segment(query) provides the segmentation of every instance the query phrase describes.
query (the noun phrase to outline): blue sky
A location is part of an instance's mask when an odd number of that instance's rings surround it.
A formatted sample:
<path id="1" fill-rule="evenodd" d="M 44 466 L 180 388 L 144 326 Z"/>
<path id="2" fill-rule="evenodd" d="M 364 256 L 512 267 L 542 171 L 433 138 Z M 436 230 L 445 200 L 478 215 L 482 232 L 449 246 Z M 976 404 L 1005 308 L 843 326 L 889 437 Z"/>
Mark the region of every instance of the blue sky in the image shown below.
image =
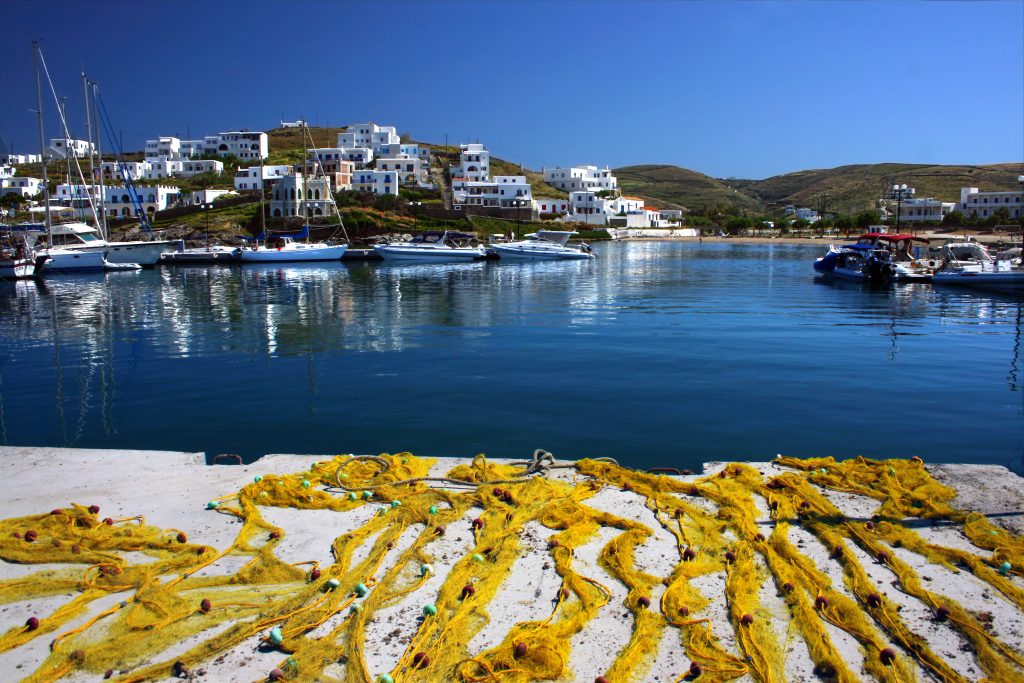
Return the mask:
<path id="1" fill-rule="evenodd" d="M 171 134 L 199 136 L 233 128 L 264 129 L 304 115 L 312 124 L 335 125 L 374 120 L 429 142 L 483 142 L 498 156 L 534 169 L 543 165 L 668 163 L 720 177 L 760 178 L 803 169 L 885 161 L 974 164 L 1024 161 L 1024 2 L 544 2 L 194 2 L 63 2 L 6 0 L 0 4 L 0 93 L 0 137 L 18 152 L 37 151 L 30 39 L 38 36 L 59 91 L 68 97 L 72 131 L 82 133 L 80 70 L 101 83 L 107 107 L 128 148 L 140 149 L 146 137 Z M 47 99 L 47 137 L 58 136 L 52 97 Z"/>

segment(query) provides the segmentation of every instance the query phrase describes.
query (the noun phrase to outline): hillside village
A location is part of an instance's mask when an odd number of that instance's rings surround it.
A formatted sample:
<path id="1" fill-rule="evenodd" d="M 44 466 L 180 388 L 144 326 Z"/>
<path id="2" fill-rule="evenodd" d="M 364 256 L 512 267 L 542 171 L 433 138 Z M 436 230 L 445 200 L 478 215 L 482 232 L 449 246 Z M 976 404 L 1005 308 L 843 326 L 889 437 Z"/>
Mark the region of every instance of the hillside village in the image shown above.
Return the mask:
<path id="1" fill-rule="evenodd" d="M 46 151 L 50 166 L 50 203 L 73 210 L 79 220 L 96 216 L 116 229 L 131 229 L 141 213 L 161 228 L 183 228 L 183 233 L 256 231 L 260 226 L 279 227 L 305 221 L 313 226 L 328 224 L 337 208 L 362 238 L 393 231 L 403 232 L 465 222 L 468 228 L 504 232 L 523 222 L 550 221 L 571 224 L 595 237 L 697 236 L 710 227 L 729 231 L 844 228 L 896 221 L 924 225 L 1018 225 L 1024 222 L 1024 181 L 1010 185 L 1014 165 L 996 169 L 997 187 L 960 186 L 958 197 L 922 196 L 904 183 L 884 184 L 876 199 L 844 197 L 838 183 L 830 201 L 827 190 L 807 197 L 809 206 L 769 199 L 771 192 L 758 193 L 758 182 L 766 187 L 790 176 L 758 181 L 719 181 L 674 167 L 629 167 L 618 171 L 594 165 L 557 166 L 533 172 L 497 159 L 479 141 L 446 148 L 402 139 L 396 126 L 357 122 L 339 129 L 308 129 L 304 121 L 282 122 L 280 128 L 268 132 L 243 130 L 225 131 L 193 140 L 164 135 L 146 141 L 143 153 L 116 160 L 88 140 L 55 138 Z M 30 220 L 28 208 L 43 201 L 39 154 L 0 156 L 0 204 L 8 221 Z M 693 176 L 706 186 L 685 198 L 689 206 L 673 201 L 692 181 L 681 174 Z M 737 197 L 726 202 L 718 184 Z M 333 146 L 313 145 L 328 134 Z M 843 201 L 859 211 L 842 212 Z M 899 181 L 899 168 L 890 176 Z M 902 175 L 918 176 L 907 168 Z"/>

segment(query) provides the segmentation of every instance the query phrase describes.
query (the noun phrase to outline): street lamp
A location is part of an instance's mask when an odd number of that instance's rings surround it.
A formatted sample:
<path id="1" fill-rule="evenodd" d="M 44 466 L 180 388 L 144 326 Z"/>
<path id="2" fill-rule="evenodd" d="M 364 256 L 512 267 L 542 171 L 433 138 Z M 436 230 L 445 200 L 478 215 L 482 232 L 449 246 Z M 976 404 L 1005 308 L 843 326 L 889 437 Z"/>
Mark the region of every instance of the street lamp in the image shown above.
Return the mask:
<path id="1" fill-rule="evenodd" d="M 890 199 L 897 199 L 897 213 L 895 230 L 896 234 L 899 234 L 900 215 L 901 203 L 903 198 L 913 193 L 913 190 L 905 184 L 894 184 L 890 193 Z"/>

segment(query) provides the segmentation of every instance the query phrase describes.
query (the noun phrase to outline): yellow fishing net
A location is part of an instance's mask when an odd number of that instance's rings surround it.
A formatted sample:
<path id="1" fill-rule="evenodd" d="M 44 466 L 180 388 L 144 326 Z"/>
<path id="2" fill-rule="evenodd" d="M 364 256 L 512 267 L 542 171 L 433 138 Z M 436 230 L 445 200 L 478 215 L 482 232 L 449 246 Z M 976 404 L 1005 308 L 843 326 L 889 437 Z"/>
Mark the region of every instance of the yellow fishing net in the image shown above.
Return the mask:
<path id="1" fill-rule="evenodd" d="M 541 468 L 489 463 L 482 455 L 436 479 L 427 476 L 434 461 L 405 453 L 368 458 L 336 457 L 297 474 L 261 476 L 238 491 L 209 503 L 207 513 L 234 516 L 242 525 L 231 547 L 219 549 L 194 543 L 178 530 L 155 528 L 140 518 L 105 519 L 81 505 L 0 521 L 0 560 L 48 566 L 34 573 L 0 582 L 0 605 L 72 594 L 50 614 L 38 614 L 2 634 L 0 653 L 42 638 L 49 640 L 49 656 L 25 681 L 55 681 L 72 674 L 110 675 L 116 681 L 147 681 L 185 674 L 257 636 L 281 657 L 269 680 L 361 682 L 574 680 L 572 642 L 605 610 L 630 611 L 633 628 L 599 681 L 643 681 L 669 629 L 689 658 L 674 680 L 725 681 L 741 678 L 777 683 L 787 681 L 787 640 L 801 638 L 819 677 L 828 680 L 910 682 L 920 668 L 941 681 L 967 680 L 908 623 L 852 547 L 885 566 L 901 591 L 925 604 L 968 645 L 980 670 L 993 682 L 1024 681 L 1023 642 L 1000 640 L 981 616 L 967 611 L 953 595 L 931 591 L 894 547 L 956 572 L 968 572 L 1023 612 L 1024 539 L 990 523 L 984 516 L 952 508 L 955 492 L 934 480 L 919 460 L 778 459 L 785 472 L 768 478 L 752 467 L 734 463 L 712 476 L 693 479 L 640 472 L 607 461 L 579 460 L 569 477 L 544 477 Z M 515 623 L 495 646 L 472 652 L 469 644 L 489 623 L 509 574 L 527 547 L 521 540 L 528 525 L 549 529 L 546 553 L 562 583 L 545 620 Z M 448 526 L 473 514 L 471 549 L 445 569 L 439 589 L 420 596 L 424 614 L 390 671 L 369 671 L 365 655 L 367 626 L 380 611 L 422 593 L 434 573 L 432 547 Z M 285 563 L 274 551 L 289 531 L 268 522 L 260 511 L 272 507 L 330 511 L 342 515 L 370 505 L 378 511 L 330 542 L 333 564 Z M 636 553 L 656 529 L 587 504 L 607 487 L 630 492 L 677 546 L 670 574 L 648 574 Z M 841 587 L 789 538 L 797 526 L 822 542 L 842 571 Z M 941 520 L 961 528 L 971 548 L 939 546 L 914 530 L 920 519 Z M 829 490 L 877 500 L 872 522 L 848 519 L 831 501 Z M 603 530 L 612 534 L 598 554 L 604 577 L 586 576 L 574 562 L 576 550 L 596 540 Z M 760 596 L 770 584 L 789 609 L 790 627 L 781 639 Z M 720 599 L 736 651 L 717 638 L 708 606 Z M 863 662 L 842 656 L 833 638 L 840 630 L 859 645 Z M 200 572 L 226 558 L 242 558 L 241 568 L 226 576 Z M 724 576 L 724 594 L 708 596 L 696 584 L 713 575 Z M 413 541 L 393 550 L 409 530 Z"/>

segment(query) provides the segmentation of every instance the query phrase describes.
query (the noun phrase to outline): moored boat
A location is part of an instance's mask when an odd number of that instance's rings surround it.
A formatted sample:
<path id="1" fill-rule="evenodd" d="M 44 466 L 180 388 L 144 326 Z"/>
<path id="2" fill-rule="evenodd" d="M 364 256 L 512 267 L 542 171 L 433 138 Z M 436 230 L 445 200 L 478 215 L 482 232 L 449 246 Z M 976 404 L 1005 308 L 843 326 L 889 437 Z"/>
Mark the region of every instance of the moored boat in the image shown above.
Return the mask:
<path id="1" fill-rule="evenodd" d="M 484 258 L 487 254 L 483 246 L 468 244 L 475 237 L 469 234 L 450 231 L 430 231 L 417 236 L 409 241 L 381 244 L 374 246 L 374 251 L 388 261 L 468 262 Z"/>
<path id="2" fill-rule="evenodd" d="M 594 257 L 589 245 L 569 246 L 568 242 L 570 238 L 578 233 L 574 231 L 560 231 L 542 230 L 527 235 L 525 240 L 502 243 L 494 243 L 489 246 L 501 259 L 526 260 L 576 260 L 589 259 Z"/>
<path id="3" fill-rule="evenodd" d="M 944 263 L 934 274 L 932 282 L 938 285 L 953 285 L 1012 292 L 1024 293 L 1024 268 L 1015 265 L 1010 257 L 1006 258 L 994 258 L 982 244 L 972 241 L 948 242 L 939 249 Z"/>

